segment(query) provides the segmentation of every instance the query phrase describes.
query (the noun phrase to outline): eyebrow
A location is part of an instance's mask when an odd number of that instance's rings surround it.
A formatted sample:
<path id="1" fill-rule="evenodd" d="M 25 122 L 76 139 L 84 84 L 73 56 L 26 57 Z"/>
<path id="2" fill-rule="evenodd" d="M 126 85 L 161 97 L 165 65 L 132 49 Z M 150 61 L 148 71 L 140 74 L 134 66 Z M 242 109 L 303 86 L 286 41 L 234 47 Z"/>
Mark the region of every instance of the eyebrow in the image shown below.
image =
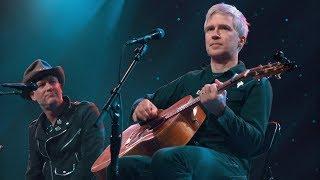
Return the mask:
<path id="1" fill-rule="evenodd" d="M 58 81 L 58 78 L 54 76 L 48 76 L 46 77 L 41 79 L 37 82 L 41 82 L 54 80 Z"/>
<path id="2" fill-rule="evenodd" d="M 230 29 L 232 29 L 232 27 L 226 24 L 218 24 L 217 27 L 224 27 Z M 207 25 L 209 26 L 206 26 L 204 30 L 206 31 L 211 28 L 215 28 L 217 26 L 211 25 Z"/>

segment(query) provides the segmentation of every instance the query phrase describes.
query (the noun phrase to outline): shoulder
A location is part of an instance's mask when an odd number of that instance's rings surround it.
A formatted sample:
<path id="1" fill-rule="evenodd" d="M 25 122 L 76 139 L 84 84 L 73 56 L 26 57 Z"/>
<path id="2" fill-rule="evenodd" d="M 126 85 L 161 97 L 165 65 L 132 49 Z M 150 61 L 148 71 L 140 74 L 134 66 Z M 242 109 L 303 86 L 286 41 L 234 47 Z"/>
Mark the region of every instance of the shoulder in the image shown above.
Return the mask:
<path id="1" fill-rule="evenodd" d="M 77 107 L 85 108 L 96 107 L 97 107 L 95 103 L 88 101 L 73 101 L 75 102 L 70 103 Z"/>
<path id="2" fill-rule="evenodd" d="M 74 104 L 76 106 L 80 107 L 81 106 L 86 107 L 90 107 L 91 106 L 96 107 L 96 106 L 93 102 L 87 101 L 75 101 L 71 103 Z"/>
<path id="3" fill-rule="evenodd" d="M 187 77 L 191 77 L 189 78 L 193 77 L 196 77 L 202 75 L 205 71 L 205 69 L 200 69 L 202 70 L 196 70 L 190 71 L 184 75 Z"/>
<path id="4" fill-rule="evenodd" d="M 36 119 L 34 120 L 30 123 L 28 127 L 29 131 L 29 135 L 33 134 L 33 131 L 34 133 L 38 125 L 39 120 L 37 119 Z"/>
<path id="5" fill-rule="evenodd" d="M 252 96 L 253 94 L 265 97 L 272 97 L 273 92 L 271 84 L 269 80 L 270 79 L 263 77 L 265 78 L 258 79 L 260 80 L 255 79 L 251 81 L 250 85 L 246 88 L 247 90 L 247 95 L 251 94 Z"/>
<path id="6" fill-rule="evenodd" d="M 36 125 L 38 121 L 38 119 L 34 119 L 29 125 L 29 127 L 32 127 Z"/>
<path id="7" fill-rule="evenodd" d="M 101 119 L 98 123 L 98 121 L 97 121 L 100 114 L 99 110 L 95 103 L 88 101 L 76 101 L 71 103 L 76 107 L 76 109 L 75 113 L 77 114 L 77 117 L 80 117 L 82 125 L 85 129 L 86 129 L 93 126 L 91 125 L 99 125 L 99 122 L 100 124 L 102 123 Z M 103 128 L 103 123 L 102 125 L 99 126 L 102 126 Z M 101 123 L 100 122 L 101 121 Z"/>
<path id="8" fill-rule="evenodd" d="M 264 77 L 260 79 L 256 79 L 252 77 L 250 77 L 248 78 L 243 81 L 246 86 L 247 84 L 246 88 L 250 88 L 248 89 L 255 87 L 267 88 L 271 88 L 271 84 L 269 80 L 269 79 Z"/>
<path id="9" fill-rule="evenodd" d="M 258 80 L 257 79 L 255 85 L 259 87 L 266 88 L 271 88 L 271 84 L 268 78 L 262 77 L 264 78 L 262 78 Z"/>
<path id="10" fill-rule="evenodd" d="M 71 103 L 75 108 L 77 112 L 83 114 L 90 113 L 99 114 L 99 110 L 95 103 L 88 101 L 75 101 Z"/>
<path id="11" fill-rule="evenodd" d="M 186 73 L 182 76 L 181 77 L 182 80 L 185 81 L 190 81 L 190 80 L 192 81 L 198 79 L 200 79 L 204 74 L 205 76 L 205 72 L 206 70 L 204 69 L 200 69 L 202 70 L 196 70 L 190 71 Z"/>

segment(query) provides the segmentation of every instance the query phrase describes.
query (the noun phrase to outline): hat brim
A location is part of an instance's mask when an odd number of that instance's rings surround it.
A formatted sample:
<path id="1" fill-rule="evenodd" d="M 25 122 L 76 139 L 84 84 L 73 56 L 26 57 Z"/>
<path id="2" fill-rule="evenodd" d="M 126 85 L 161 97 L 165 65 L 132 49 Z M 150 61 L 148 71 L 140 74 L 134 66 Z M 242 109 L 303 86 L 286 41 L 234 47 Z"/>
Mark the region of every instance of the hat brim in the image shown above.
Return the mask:
<path id="1" fill-rule="evenodd" d="M 31 82 L 35 83 L 44 77 L 47 76 L 51 75 L 57 77 L 59 82 L 62 86 L 64 86 L 65 80 L 65 76 L 63 68 L 60 66 L 55 67 L 50 69 L 46 69 L 41 71 L 39 71 L 32 73 L 29 74 L 28 77 L 25 77 L 22 82 L 25 83 L 31 83 Z M 22 95 L 25 99 L 31 100 L 30 95 L 29 97 L 30 92 L 25 92 L 28 94 Z"/>

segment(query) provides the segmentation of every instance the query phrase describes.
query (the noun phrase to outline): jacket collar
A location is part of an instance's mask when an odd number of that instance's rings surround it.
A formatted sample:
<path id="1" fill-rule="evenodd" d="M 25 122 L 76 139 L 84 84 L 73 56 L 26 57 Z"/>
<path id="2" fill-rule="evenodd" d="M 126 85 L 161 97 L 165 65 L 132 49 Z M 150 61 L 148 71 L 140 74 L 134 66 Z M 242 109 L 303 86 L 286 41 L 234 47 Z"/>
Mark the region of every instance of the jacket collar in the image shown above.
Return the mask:
<path id="1" fill-rule="evenodd" d="M 36 139 L 44 141 L 46 141 L 48 138 L 56 136 L 63 132 L 70 127 L 72 122 L 71 122 L 69 117 L 71 113 L 72 107 L 73 107 L 71 102 L 70 101 L 69 97 L 65 96 L 63 98 L 64 101 L 63 106 L 64 106 L 63 110 L 58 116 L 58 118 L 55 125 L 53 127 L 51 132 L 49 133 L 47 133 L 46 129 L 50 124 L 45 114 L 42 112 L 39 116 L 37 120 L 37 125 L 36 129 L 35 134 Z"/>

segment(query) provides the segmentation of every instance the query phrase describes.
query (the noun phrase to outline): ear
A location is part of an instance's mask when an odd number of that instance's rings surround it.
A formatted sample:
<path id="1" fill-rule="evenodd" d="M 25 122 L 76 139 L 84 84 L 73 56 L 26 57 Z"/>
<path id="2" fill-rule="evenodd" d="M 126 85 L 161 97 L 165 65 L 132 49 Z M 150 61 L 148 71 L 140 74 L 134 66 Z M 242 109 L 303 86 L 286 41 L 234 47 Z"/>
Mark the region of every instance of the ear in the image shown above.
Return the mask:
<path id="1" fill-rule="evenodd" d="M 239 38 L 239 44 L 243 45 L 241 46 L 243 47 L 246 42 L 246 37 L 242 36 Z"/>
<path id="2" fill-rule="evenodd" d="M 34 94 L 34 91 L 32 91 L 32 93 L 31 91 L 29 95 L 30 97 L 33 101 L 36 101 L 36 98 Z"/>
<path id="3" fill-rule="evenodd" d="M 245 44 L 246 42 L 246 37 L 242 36 L 240 37 L 239 38 L 238 46 L 239 52 Z"/>

